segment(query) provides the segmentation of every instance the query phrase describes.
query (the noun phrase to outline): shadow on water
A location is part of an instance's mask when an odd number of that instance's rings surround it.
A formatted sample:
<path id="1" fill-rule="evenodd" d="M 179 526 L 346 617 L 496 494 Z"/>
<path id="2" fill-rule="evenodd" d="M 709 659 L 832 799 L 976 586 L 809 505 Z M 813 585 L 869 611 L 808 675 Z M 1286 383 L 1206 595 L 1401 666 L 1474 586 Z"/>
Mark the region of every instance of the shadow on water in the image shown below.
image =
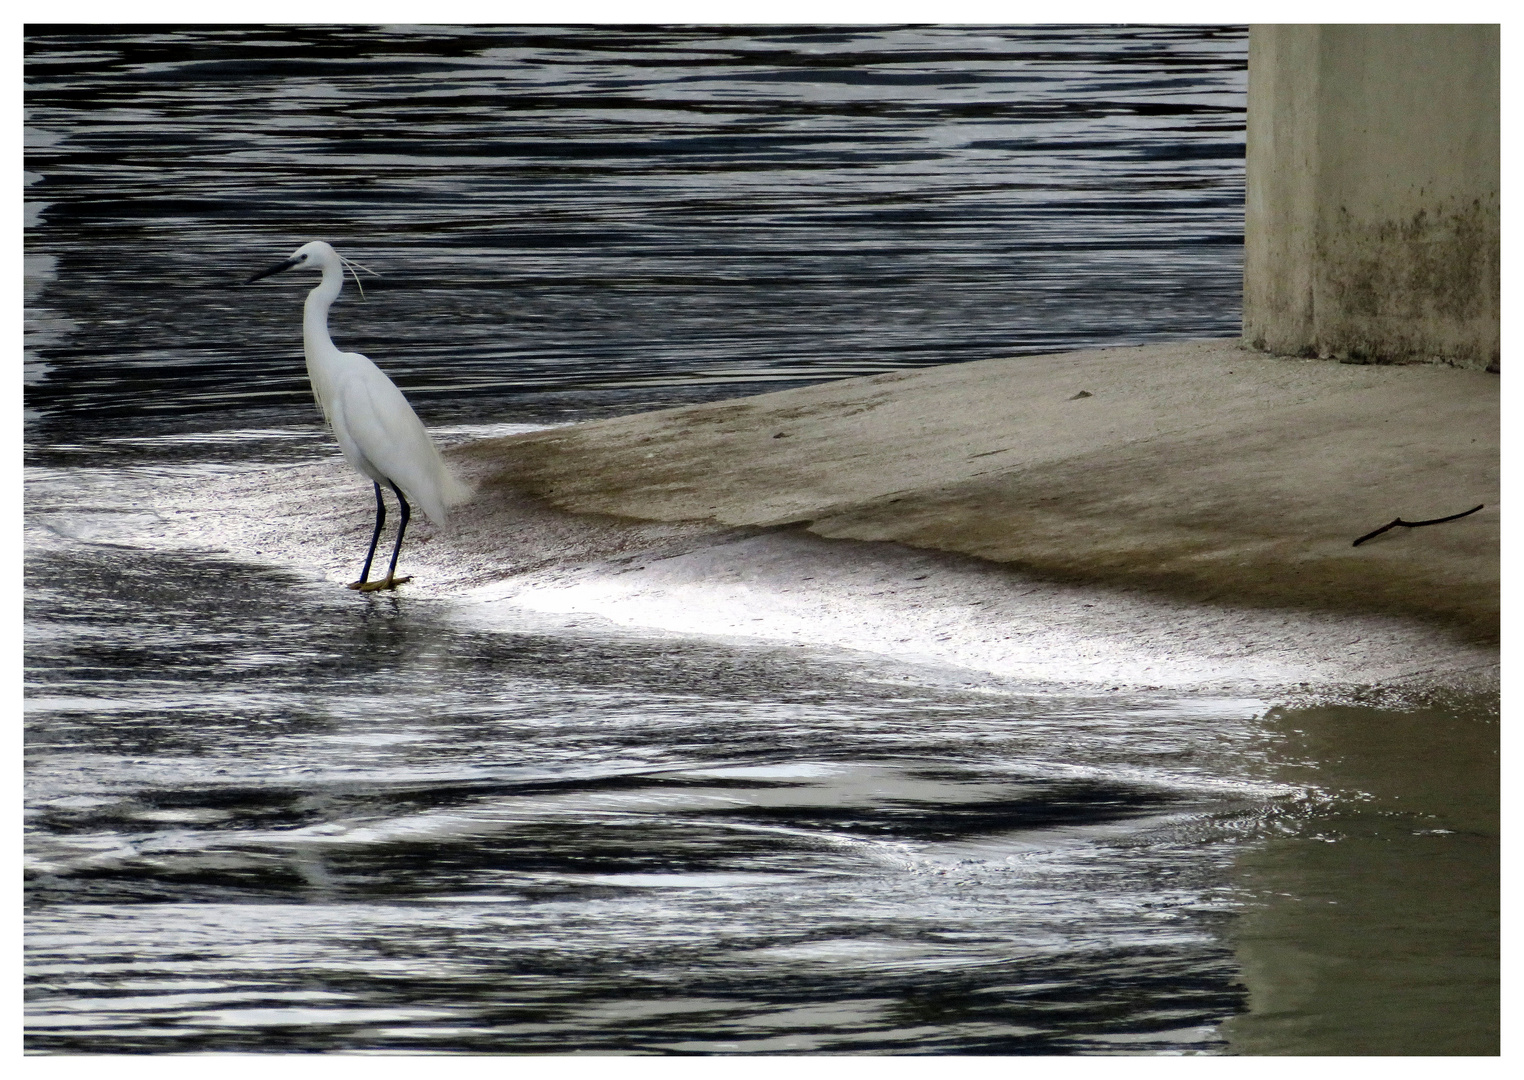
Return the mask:
<path id="1" fill-rule="evenodd" d="M 1453 696 L 1418 706 L 1336 706 L 1272 710 L 1266 717 L 1274 776 L 1314 794 L 1263 843 L 1244 848 L 1236 870 L 1251 900 L 1235 934 L 1249 992 L 1250 1011 L 1226 1025 L 1233 1050 L 1244 1053 L 1431 1055 L 1494 1055 L 1500 1052 L 1499 710 L 1496 696 Z"/>

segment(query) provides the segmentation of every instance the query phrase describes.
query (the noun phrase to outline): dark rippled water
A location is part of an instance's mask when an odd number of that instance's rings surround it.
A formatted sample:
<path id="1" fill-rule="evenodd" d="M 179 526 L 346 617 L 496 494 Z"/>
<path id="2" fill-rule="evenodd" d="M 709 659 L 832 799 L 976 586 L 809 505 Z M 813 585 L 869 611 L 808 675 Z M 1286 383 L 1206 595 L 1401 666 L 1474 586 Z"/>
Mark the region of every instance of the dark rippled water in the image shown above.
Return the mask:
<path id="1" fill-rule="evenodd" d="M 51 416 L 80 409 L 136 426 L 165 413 L 294 408 L 309 400 L 292 330 L 298 284 L 235 293 L 227 287 L 309 239 L 322 238 L 380 274 L 334 310 L 334 338 L 379 360 L 436 421 L 565 404 L 639 407 L 677 395 L 730 396 L 791 382 L 1078 346 L 1238 333 L 1241 281 L 1245 35 L 1243 29 L 845 29 L 185 30 L 123 36 L 34 28 L 26 48 L 30 255 L 49 279 L 45 310 L 89 333 L 54 332 L 28 403 Z"/>
<path id="2" fill-rule="evenodd" d="M 1180 705 L 963 693 L 900 683 L 883 667 L 668 641 L 462 632 L 429 605 L 394 597 L 360 607 L 326 587 L 204 560 L 166 560 L 112 550 L 35 558 L 31 578 L 33 692 L 29 774 L 31 1045 L 36 1050 L 91 1051 L 385 1048 L 554 1053 L 572 1050 L 1009 1053 L 1207 1049 L 1221 1045 L 1214 1026 L 1242 1005 L 1230 951 L 1217 934 L 1232 901 L 1225 864 L 1265 803 L 1265 791 L 1225 780 L 1223 763 L 1253 704 Z"/>
<path id="3" fill-rule="evenodd" d="M 1270 835 L 1281 860 L 1380 818 L 1392 838 L 1483 854 L 1420 883 L 1430 897 L 1487 860 L 1486 816 L 1391 817 L 1348 775 L 1321 786 L 1310 749 L 1287 780 L 1270 750 L 1302 721 L 1259 702 L 980 689 L 880 660 L 546 627 L 473 631 L 443 601 L 350 594 L 291 572 L 167 546 L 159 522 L 186 479 L 332 455 L 307 392 L 298 341 L 299 283 L 230 287 L 306 240 L 323 237 L 380 274 L 334 309 L 334 337 L 393 372 L 430 423 L 471 426 L 595 416 L 898 367 L 1093 345 L 1238 332 L 1245 32 L 1240 28 L 131 29 L 30 27 L 27 38 L 27 1046 L 36 1053 L 293 1050 L 1017 1053 L 1217 1051 L 1250 997 L 1233 930 L 1253 893 L 1300 897 L 1283 868 L 1246 881 L 1237 866 Z M 1382 1045 L 1476 1045 L 1471 990 L 1454 1010 L 1408 1009 Z M 1269 903 L 1256 972 L 1316 951 L 1276 924 Z M 1486 942 L 1475 956 L 1445 986 L 1486 988 Z M 1273 1029 L 1255 1049 L 1307 1048 Z M 1496 928 L 1479 908 L 1464 941 Z M 1496 732 L 1487 710 L 1457 729 Z"/>

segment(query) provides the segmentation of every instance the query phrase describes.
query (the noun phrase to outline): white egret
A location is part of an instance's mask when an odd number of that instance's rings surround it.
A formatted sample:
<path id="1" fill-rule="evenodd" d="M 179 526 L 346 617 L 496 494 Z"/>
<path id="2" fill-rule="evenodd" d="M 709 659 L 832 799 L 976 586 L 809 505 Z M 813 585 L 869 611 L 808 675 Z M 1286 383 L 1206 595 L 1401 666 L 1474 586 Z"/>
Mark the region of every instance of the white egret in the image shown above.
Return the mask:
<path id="1" fill-rule="evenodd" d="M 346 261 L 326 242 L 312 241 L 297 249 L 290 258 L 250 277 L 245 284 L 291 269 L 321 270 L 321 282 L 308 293 L 304 309 L 303 342 L 311 388 L 349 464 L 374 483 L 377 506 L 375 527 L 360 579 L 348 587 L 365 591 L 392 589 L 412 578 L 395 576 L 397 560 L 410 515 L 409 499 L 418 504 L 430 520 L 442 525 L 448 508 L 469 498 L 470 490 L 450 473 L 423 425 L 399 389 L 375 364 L 361 354 L 340 352 L 331 341 L 327 325 L 328 310 L 342 290 Z M 386 517 L 381 484 L 391 487 L 400 505 L 401 520 L 387 575 L 383 580 L 367 580 Z"/>

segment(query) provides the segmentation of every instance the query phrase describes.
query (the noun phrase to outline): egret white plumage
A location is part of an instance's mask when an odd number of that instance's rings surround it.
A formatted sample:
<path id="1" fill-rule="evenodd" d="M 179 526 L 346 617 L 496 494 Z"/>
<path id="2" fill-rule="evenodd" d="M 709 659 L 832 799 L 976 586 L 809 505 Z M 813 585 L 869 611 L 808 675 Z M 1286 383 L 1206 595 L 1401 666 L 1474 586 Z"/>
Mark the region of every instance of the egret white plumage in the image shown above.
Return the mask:
<path id="1" fill-rule="evenodd" d="M 409 499 L 418 504 L 431 521 L 444 524 L 448 508 L 469 498 L 470 490 L 450 473 L 423 425 L 399 389 L 375 364 L 361 354 L 340 352 L 331 341 L 327 325 L 328 310 L 341 291 L 347 261 L 326 242 L 312 241 L 297 249 L 291 257 L 250 277 L 245 284 L 291 269 L 321 270 L 322 280 L 309 292 L 304 307 L 303 340 L 310 385 L 348 463 L 374 483 L 377 506 L 375 527 L 360 578 L 348 587 L 365 591 L 392 589 L 412 578 L 394 576 L 403 536 L 410 518 Z M 399 501 L 401 520 L 386 578 L 370 582 L 369 575 L 386 516 L 381 484 L 390 487 Z"/>

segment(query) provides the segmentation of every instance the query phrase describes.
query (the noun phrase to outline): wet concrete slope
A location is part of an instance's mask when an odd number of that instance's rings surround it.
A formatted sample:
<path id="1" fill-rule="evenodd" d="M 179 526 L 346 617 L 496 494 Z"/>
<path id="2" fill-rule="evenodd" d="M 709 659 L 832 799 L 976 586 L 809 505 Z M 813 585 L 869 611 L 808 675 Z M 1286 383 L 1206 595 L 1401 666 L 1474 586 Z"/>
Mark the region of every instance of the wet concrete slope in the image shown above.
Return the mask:
<path id="1" fill-rule="evenodd" d="M 1415 618 L 1473 645 L 1497 642 L 1499 610 L 1499 389 L 1496 375 L 1437 366 L 1375 367 L 1268 356 L 1220 339 L 987 361 L 847 380 L 732 401 L 678 408 L 478 442 L 455 451 L 465 469 L 481 479 L 484 501 L 531 496 L 564 511 L 652 521 L 759 527 L 797 522 L 822 537 L 890 542 L 977 557 L 1055 581 L 1139 588 L 1194 602 Z M 1485 510 L 1442 526 L 1393 530 L 1356 549 L 1353 539 L 1399 516 L 1410 521 L 1451 515 L 1481 503 Z"/>

